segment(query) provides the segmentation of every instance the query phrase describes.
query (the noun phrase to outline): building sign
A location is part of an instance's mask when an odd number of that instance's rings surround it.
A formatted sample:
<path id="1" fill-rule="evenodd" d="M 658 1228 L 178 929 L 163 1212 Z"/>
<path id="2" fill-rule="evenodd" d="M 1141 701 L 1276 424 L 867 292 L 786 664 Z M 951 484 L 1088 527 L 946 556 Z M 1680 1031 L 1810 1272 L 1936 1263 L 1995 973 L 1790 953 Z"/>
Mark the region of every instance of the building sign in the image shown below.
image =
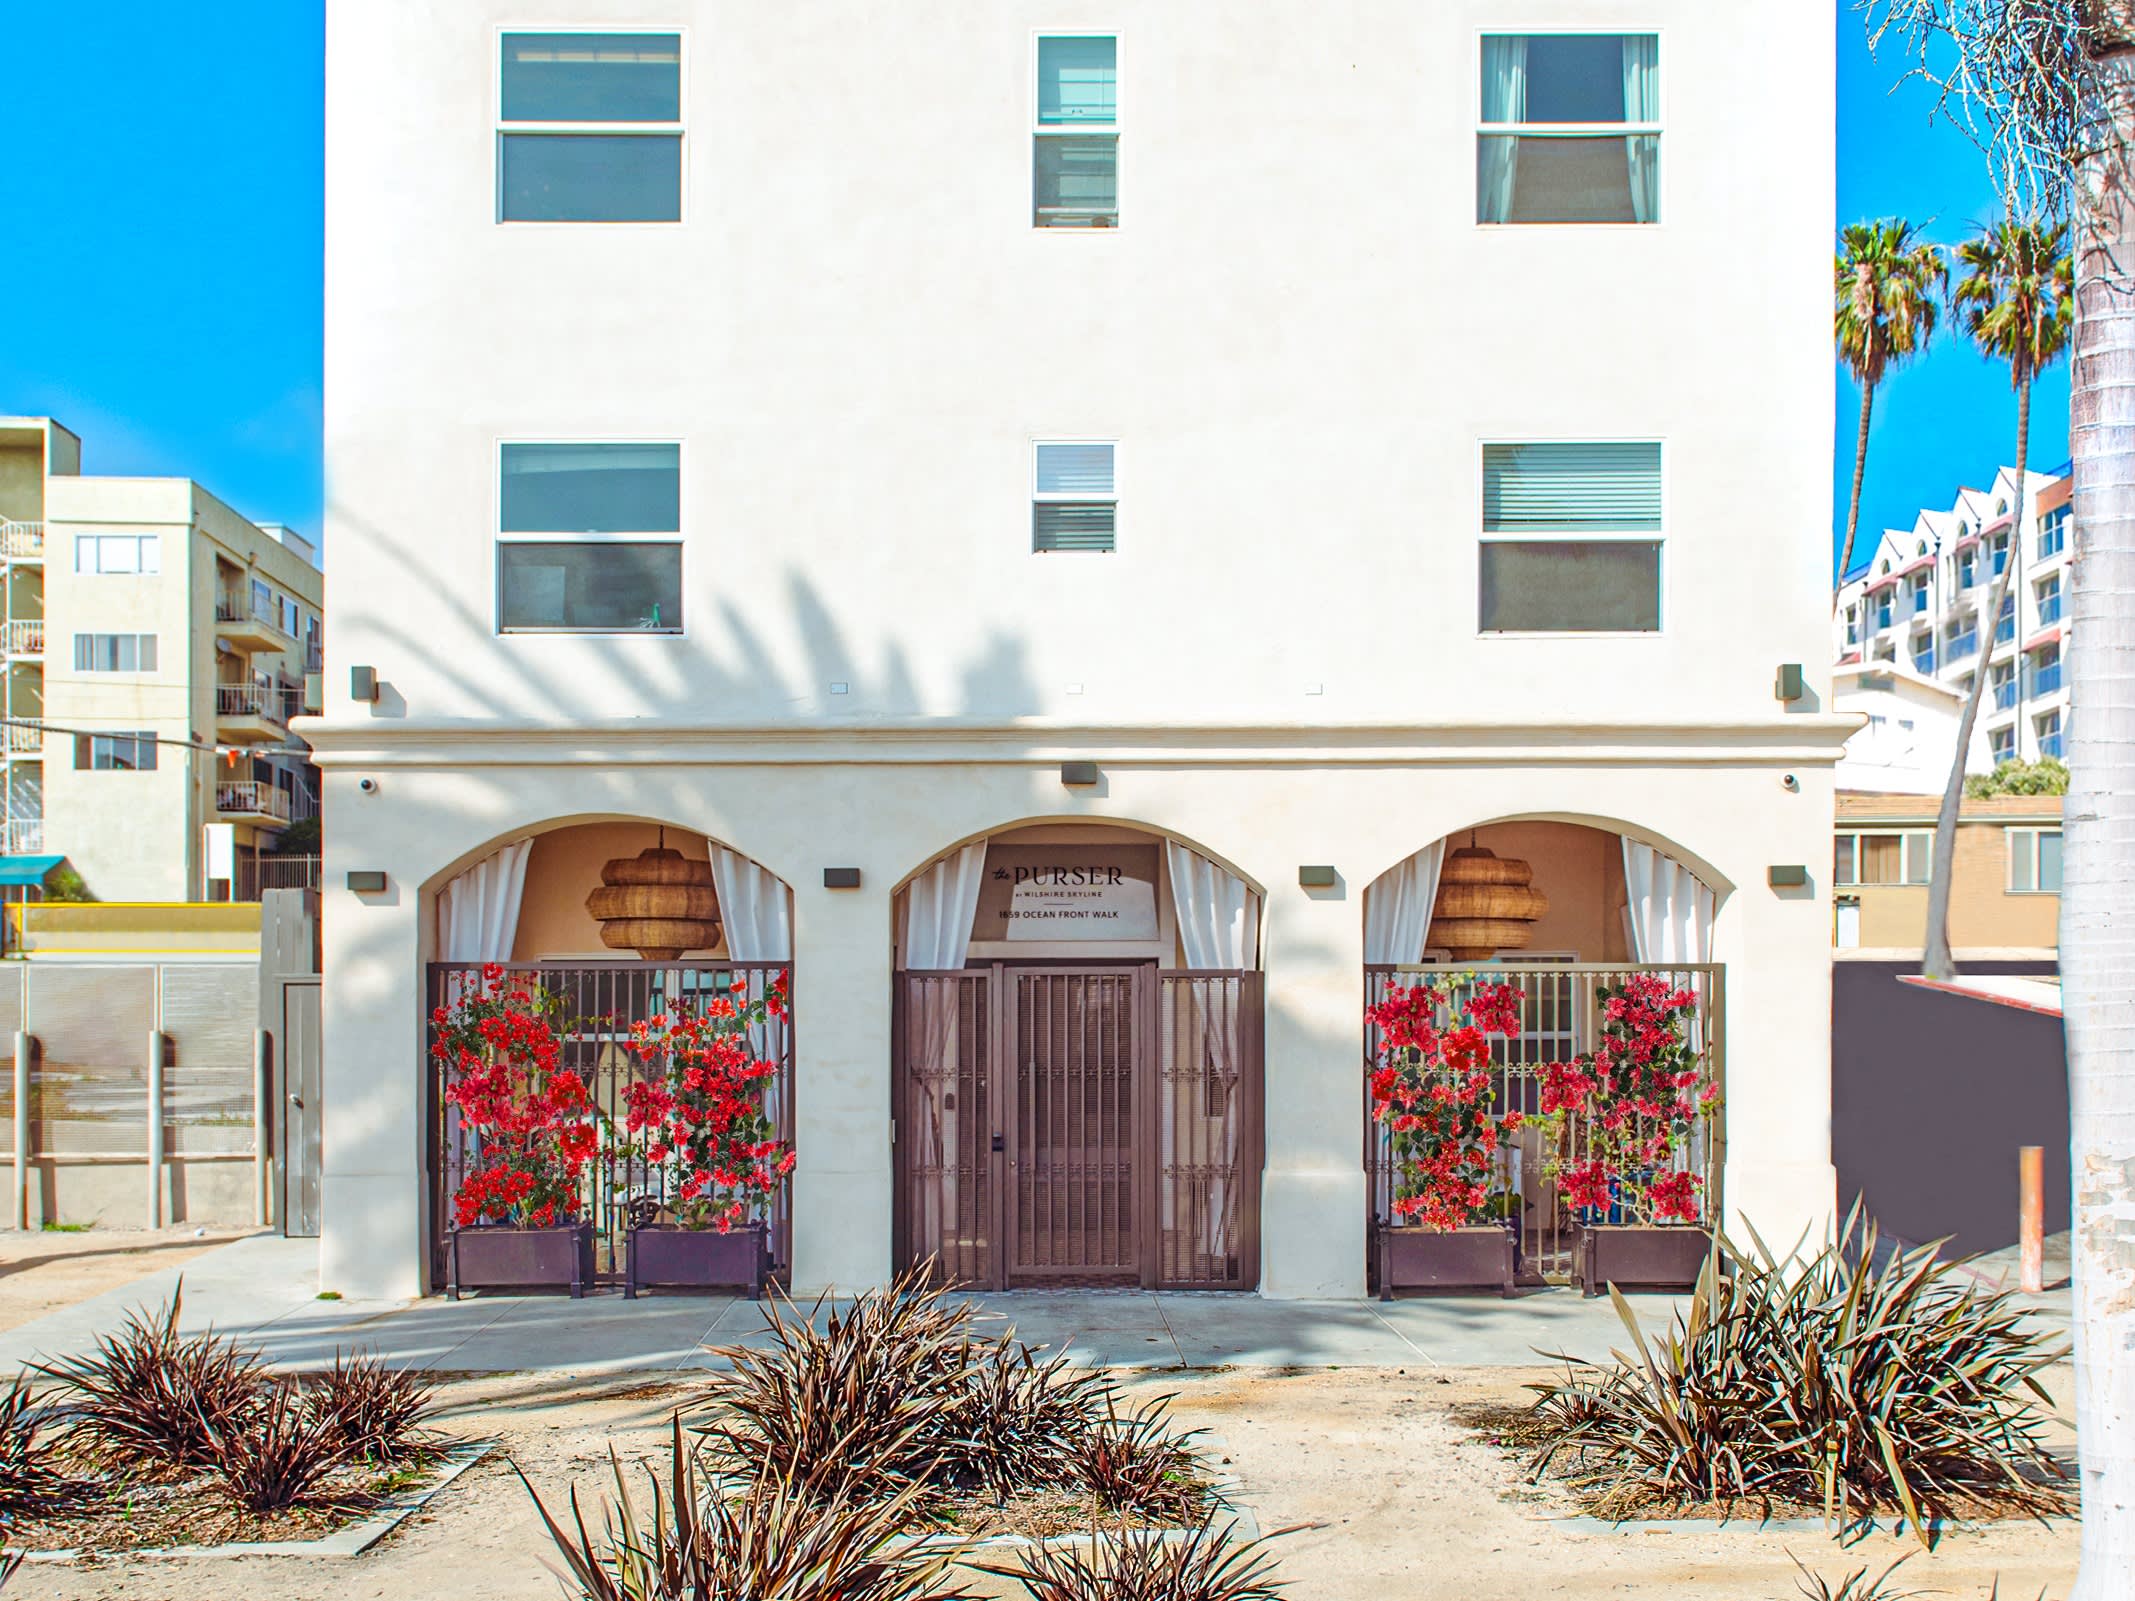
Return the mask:
<path id="1" fill-rule="evenodd" d="M 1159 936 L 1156 883 L 1159 861 L 1157 846 L 1067 845 L 998 845 L 989 847 L 973 938 L 980 941 L 1040 942 L 1151 941 Z"/>

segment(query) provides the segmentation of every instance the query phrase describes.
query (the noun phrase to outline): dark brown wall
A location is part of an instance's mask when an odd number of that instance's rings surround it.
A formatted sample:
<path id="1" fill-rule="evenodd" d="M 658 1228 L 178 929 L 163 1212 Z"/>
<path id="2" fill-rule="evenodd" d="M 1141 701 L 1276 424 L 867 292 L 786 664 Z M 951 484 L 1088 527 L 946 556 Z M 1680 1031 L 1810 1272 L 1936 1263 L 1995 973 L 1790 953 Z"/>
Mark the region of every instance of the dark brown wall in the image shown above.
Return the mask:
<path id="1" fill-rule="evenodd" d="M 2044 1146 L 2047 1233 L 2070 1227 L 2069 1112 L 2064 1045 L 2060 1018 L 1897 982 L 1917 965 L 1841 961 L 1835 964 L 1833 1000 L 1833 1147 L 1842 1209 L 1859 1196 L 1883 1230 L 1916 1244 L 1950 1235 L 1950 1254 L 1967 1254 L 2003 1248 L 2017 1240 L 2019 1147 Z M 2053 974 L 2052 964 L 2010 964 L 1995 972 Z"/>

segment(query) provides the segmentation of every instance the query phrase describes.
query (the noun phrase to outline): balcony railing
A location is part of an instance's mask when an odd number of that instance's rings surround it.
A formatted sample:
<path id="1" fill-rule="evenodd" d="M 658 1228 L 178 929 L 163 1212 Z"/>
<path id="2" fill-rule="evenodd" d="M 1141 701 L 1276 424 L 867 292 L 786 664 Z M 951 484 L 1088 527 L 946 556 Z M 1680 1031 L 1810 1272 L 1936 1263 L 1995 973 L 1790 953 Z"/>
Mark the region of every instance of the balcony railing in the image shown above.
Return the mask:
<path id="1" fill-rule="evenodd" d="M 2057 592 L 2049 596 L 2042 598 L 2039 604 L 2039 623 L 2043 626 L 2061 621 L 2064 614 L 2064 596 Z"/>
<path id="2" fill-rule="evenodd" d="M 9 722 L 6 726 L 5 747 L 10 755 L 39 754 L 43 751 L 44 731 L 41 727 Z"/>
<path id="3" fill-rule="evenodd" d="M 291 797 L 273 784 L 256 780 L 218 782 L 216 789 L 216 806 L 219 813 L 269 817 L 285 822 L 293 820 Z"/>
<path id="4" fill-rule="evenodd" d="M 217 716 L 227 718 L 259 717 L 283 725 L 301 710 L 301 693 L 283 685 L 237 685 L 223 684 L 217 686 Z"/>
<path id="5" fill-rule="evenodd" d="M 1946 663 L 1961 660 L 1978 653 L 1978 634 L 1976 628 L 1950 637 L 1946 642 L 1944 659 Z"/>
<path id="6" fill-rule="evenodd" d="M 2037 698 L 2057 693 L 2063 686 L 2063 664 L 2057 661 L 2050 664 L 2033 669 L 2029 676 L 2029 693 Z"/>
<path id="7" fill-rule="evenodd" d="M 2057 730 L 2051 733 L 2042 733 L 2039 738 L 2039 750 L 2041 757 L 2059 760 L 2064 759 L 2064 735 Z"/>
<path id="8" fill-rule="evenodd" d="M 2008 680 L 1991 685 L 1992 707 L 1998 711 L 2011 709 L 2016 704 L 2018 685 L 2013 677 Z"/>
<path id="9" fill-rule="evenodd" d="M 45 531 L 43 522 L 5 520 L 0 518 L 0 558 L 12 560 L 42 558 L 45 546 Z"/>
<path id="10" fill-rule="evenodd" d="M 259 855 L 241 857 L 235 864 L 238 871 L 233 899 L 244 901 L 257 901 L 265 889 L 313 889 L 319 887 L 321 858 L 316 855 L 287 856 Z"/>
<path id="11" fill-rule="evenodd" d="M 42 656 L 45 651 L 45 621 L 40 620 L 11 620 L 6 622 L 4 630 L 4 648 L 7 655 L 13 657 Z"/>
<path id="12" fill-rule="evenodd" d="M 45 837 L 44 818 L 10 819 L 0 826 L 0 845 L 4 845 L 4 853 L 8 855 L 36 854 L 43 851 Z"/>

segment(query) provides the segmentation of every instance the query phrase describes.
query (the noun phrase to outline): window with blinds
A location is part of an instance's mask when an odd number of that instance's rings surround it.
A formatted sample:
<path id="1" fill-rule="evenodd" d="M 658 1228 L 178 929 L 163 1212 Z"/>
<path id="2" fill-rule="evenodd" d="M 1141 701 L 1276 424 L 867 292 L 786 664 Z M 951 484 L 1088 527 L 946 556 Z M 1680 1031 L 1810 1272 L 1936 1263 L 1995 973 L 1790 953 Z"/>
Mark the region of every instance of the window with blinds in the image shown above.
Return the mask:
<path id="1" fill-rule="evenodd" d="M 1662 446 L 1657 442 L 1528 442 L 1484 445 L 1482 539 L 1479 554 L 1479 626 L 1484 633 L 1657 632 L 1660 628 L 1664 510 Z"/>
<path id="2" fill-rule="evenodd" d="M 1037 42 L 1034 147 L 1034 225 L 1043 228 L 1104 229 L 1119 225 L 1117 39 L 1111 35 L 1042 36 Z"/>
<path id="3" fill-rule="evenodd" d="M 1116 444 L 1101 442 L 1039 442 L 1034 449 L 1033 552 L 1112 552 L 1116 547 L 1117 505 Z"/>
<path id="4" fill-rule="evenodd" d="M 598 33 L 513 33 L 503 36 L 497 166 L 499 221 L 556 222 L 676 222 L 681 218 L 681 48 L 678 34 Z"/>
<path id="5" fill-rule="evenodd" d="M 74 638 L 73 663 L 75 671 L 128 673 L 156 671 L 158 658 L 158 636 L 151 634 L 75 633 Z"/>

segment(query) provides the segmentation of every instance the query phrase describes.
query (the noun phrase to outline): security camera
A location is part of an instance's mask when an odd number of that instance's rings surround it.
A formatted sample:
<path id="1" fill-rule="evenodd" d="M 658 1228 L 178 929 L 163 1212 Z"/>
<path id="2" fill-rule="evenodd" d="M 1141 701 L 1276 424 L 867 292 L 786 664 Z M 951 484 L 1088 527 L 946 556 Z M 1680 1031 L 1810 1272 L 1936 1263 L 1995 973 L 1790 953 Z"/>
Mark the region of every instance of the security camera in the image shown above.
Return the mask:
<path id="1" fill-rule="evenodd" d="M 1789 792 L 1798 792 L 1800 788 L 1800 783 L 1796 775 L 1790 773 L 1783 775 L 1782 782 L 1783 788 Z"/>
<path id="2" fill-rule="evenodd" d="M 365 794 L 375 794 L 379 787 L 376 778 L 364 777 L 358 780 L 359 791 Z M 1792 782 L 1790 778 L 1790 787 Z"/>

